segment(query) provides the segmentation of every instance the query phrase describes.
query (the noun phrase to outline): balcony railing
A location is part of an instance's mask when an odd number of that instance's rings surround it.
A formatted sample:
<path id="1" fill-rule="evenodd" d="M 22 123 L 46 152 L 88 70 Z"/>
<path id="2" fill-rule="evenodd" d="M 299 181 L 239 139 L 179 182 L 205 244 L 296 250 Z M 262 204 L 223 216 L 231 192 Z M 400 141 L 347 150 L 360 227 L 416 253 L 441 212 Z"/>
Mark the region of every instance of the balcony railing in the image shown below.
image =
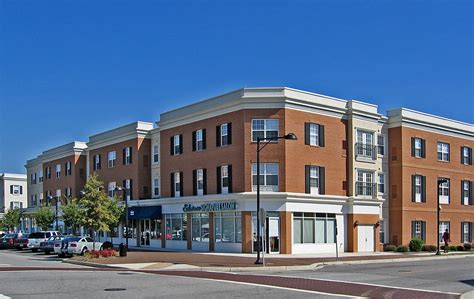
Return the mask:
<path id="1" fill-rule="evenodd" d="M 356 157 L 359 158 L 363 158 L 368 159 L 375 160 L 377 155 L 377 146 L 371 144 L 361 143 L 357 143 L 355 144 L 356 150 Z"/>
<path id="2" fill-rule="evenodd" d="M 376 197 L 377 193 L 377 185 L 376 183 L 356 182 L 356 196 L 367 196 Z"/>

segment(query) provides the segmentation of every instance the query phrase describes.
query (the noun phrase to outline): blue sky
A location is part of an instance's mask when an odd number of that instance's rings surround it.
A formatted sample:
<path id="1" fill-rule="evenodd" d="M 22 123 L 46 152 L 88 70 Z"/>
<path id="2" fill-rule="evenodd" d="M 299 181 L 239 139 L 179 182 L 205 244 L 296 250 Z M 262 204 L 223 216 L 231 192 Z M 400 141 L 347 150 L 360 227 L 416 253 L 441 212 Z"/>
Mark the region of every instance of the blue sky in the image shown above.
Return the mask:
<path id="1" fill-rule="evenodd" d="M 225 1 L 16 1 L 0 0 L 0 172 L 25 172 L 24 163 L 44 150 L 75 140 L 87 141 L 88 136 L 135 120 L 156 121 L 161 112 L 202 99 L 243 87 L 270 86 L 288 86 L 346 99 L 356 99 L 378 104 L 380 113 L 401 106 L 467 122 L 474 123 L 473 90 L 473 1 Z"/>

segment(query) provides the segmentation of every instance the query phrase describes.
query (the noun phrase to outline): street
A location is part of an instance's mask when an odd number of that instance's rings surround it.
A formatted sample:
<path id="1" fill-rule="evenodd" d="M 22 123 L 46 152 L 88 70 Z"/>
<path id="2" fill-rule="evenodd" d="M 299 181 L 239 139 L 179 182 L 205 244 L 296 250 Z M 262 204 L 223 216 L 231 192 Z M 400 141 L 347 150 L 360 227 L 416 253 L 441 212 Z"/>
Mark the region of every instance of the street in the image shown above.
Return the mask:
<path id="1" fill-rule="evenodd" d="M 300 271 L 252 271 L 233 273 L 224 273 L 204 271 L 182 271 L 126 270 L 106 268 L 94 268 L 64 263 L 59 258 L 29 251 L 20 251 L 2 250 L 0 256 L 0 294 L 13 298 L 77 298 L 81 297 L 100 298 L 163 297 L 194 298 L 221 298 L 225 297 L 264 298 L 351 298 L 358 297 L 385 298 L 459 298 L 460 294 L 473 290 L 474 280 L 474 257 L 468 257 L 421 261 L 343 265 L 329 265 L 312 270 Z"/>

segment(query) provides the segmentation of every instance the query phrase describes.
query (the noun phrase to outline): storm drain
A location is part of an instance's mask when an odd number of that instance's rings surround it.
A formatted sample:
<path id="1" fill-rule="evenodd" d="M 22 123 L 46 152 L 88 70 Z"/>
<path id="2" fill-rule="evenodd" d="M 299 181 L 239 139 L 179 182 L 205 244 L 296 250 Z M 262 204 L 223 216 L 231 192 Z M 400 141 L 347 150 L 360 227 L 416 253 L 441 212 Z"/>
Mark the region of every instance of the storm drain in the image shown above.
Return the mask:
<path id="1" fill-rule="evenodd" d="M 123 288 L 107 288 L 103 290 L 106 291 L 113 292 L 116 291 L 124 291 L 127 289 Z"/>

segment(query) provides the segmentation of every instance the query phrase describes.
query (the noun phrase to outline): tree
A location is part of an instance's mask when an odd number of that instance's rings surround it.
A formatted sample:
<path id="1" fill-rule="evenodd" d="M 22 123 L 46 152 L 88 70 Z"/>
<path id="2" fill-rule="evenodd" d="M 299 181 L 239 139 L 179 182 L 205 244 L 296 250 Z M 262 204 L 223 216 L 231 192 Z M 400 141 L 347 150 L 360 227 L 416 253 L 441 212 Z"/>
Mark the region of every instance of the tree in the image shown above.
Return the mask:
<path id="1" fill-rule="evenodd" d="M 35 219 L 38 226 L 43 230 L 48 230 L 53 222 L 55 218 L 55 215 L 51 207 L 39 207 L 35 214 Z"/>
<path id="2" fill-rule="evenodd" d="M 104 190 L 103 182 L 100 181 L 95 174 L 89 177 L 84 187 L 82 196 L 79 198 L 78 203 L 80 209 L 85 213 L 81 224 L 94 232 L 93 237 L 94 242 L 93 248 L 95 251 L 95 232 L 99 231 L 108 232 L 110 231 L 110 223 L 116 220 L 113 212 L 114 208 L 117 204 L 117 200 L 110 200 Z"/>
<path id="3" fill-rule="evenodd" d="M 124 211 L 125 207 L 121 205 L 119 205 L 119 200 L 116 196 L 113 198 L 108 200 L 108 209 L 110 212 L 110 217 L 107 221 L 108 227 L 108 232 L 112 231 L 115 227 L 117 227 L 120 221 L 120 219 Z M 112 241 L 112 236 L 111 238 L 111 243 Z"/>
<path id="4" fill-rule="evenodd" d="M 67 227 L 71 227 L 73 231 L 74 236 L 75 235 L 78 229 L 84 221 L 84 212 L 81 208 L 78 203 L 79 200 L 75 198 L 72 198 L 66 205 L 62 206 L 62 216 L 64 223 Z"/>
<path id="5" fill-rule="evenodd" d="M 17 209 L 10 209 L 4 216 L 3 225 L 6 230 L 13 230 L 18 227 L 19 227 L 21 214 L 20 210 L 16 208 Z"/>

